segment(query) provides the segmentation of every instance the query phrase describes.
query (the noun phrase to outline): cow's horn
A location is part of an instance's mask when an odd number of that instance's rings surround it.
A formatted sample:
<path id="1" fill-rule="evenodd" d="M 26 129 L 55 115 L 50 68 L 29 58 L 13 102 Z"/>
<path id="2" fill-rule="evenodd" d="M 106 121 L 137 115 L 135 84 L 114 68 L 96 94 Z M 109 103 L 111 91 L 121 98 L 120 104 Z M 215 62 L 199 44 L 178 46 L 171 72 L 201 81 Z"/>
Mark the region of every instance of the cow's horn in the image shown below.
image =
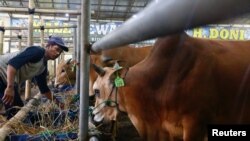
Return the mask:
<path id="1" fill-rule="evenodd" d="M 100 76 L 104 76 L 105 74 L 105 70 L 104 69 L 100 67 L 95 64 L 92 64 L 92 65 L 94 69 Z"/>
<path id="2" fill-rule="evenodd" d="M 72 58 L 68 59 L 67 58 L 66 64 L 69 64 L 71 62 Z"/>
<path id="3" fill-rule="evenodd" d="M 102 54 L 101 58 L 102 62 L 106 63 L 114 59 L 111 58 L 113 57 L 107 56 L 103 56 Z"/>

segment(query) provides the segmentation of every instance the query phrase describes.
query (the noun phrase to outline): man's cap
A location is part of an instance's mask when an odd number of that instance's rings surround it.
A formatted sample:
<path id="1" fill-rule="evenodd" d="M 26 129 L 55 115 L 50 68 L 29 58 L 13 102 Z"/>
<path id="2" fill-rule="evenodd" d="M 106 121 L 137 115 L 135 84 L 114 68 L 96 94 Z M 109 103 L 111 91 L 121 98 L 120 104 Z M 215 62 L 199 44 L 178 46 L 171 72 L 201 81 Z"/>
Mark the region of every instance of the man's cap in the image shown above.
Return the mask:
<path id="1" fill-rule="evenodd" d="M 49 37 L 48 43 L 52 43 L 56 44 L 63 50 L 67 52 L 69 51 L 67 50 L 69 50 L 67 46 L 65 46 L 65 44 L 61 37 L 60 37 L 53 36 Z"/>

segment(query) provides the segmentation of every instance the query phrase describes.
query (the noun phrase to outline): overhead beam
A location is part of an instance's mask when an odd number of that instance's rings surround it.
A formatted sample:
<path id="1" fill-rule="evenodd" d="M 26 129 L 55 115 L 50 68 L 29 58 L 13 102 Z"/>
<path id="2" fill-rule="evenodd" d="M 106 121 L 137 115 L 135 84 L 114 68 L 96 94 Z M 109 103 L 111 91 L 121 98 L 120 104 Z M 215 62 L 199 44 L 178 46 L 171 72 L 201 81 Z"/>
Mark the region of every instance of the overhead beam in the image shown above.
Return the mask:
<path id="1" fill-rule="evenodd" d="M 76 25 L 67 25 L 69 26 L 66 25 L 64 26 L 44 26 L 44 29 L 54 29 L 69 28 L 75 28 L 78 26 Z M 28 27 L 4 27 L 5 30 L 28 30 Z M 38 26 L 34 26 L 33 29 L 39 29 L 42 27 Z"/>
<path id="2" fill-rule="evenodd" d="M 73 36 L 71 35 L 60 35 L 60 37 L 65 38 L 73 38 Z M 4 38 L 18 38 L 18 36 L 11 36 L 5 35 Z M 28 36 L 21 36 L 21 38 L 28 38 Z M 39 36 L 35 36 L 32 38 L 42 38 Z M 43 37 L 46 38 L 50 38 L 48 37 Z"/>
<path id="3" fill-rule="evenodd" d="M 14 41 L 12 42 L 17 41 L 20 40 L 16 37 L 17 38 L 12 37 L 10 38 L 4 38 L 5 43 L 7 41 Z M 33 41 L 37 43 L 38 41 L 39 43 L 40 39 L 38 39 L 42 37 L 36 37 L 32 39 L 35 39 Z M 66 43 L 71 43 L 74 41 L 69 38 L 67 38 L 68 40 L 63 41 Z M 24 42 L 26 41 L 27 43 L 27 37 L 24 38 L 22 37 L 21 41 Z M 48 40 L 46 36 L 45 39 L 46 42 Z"/>
<path id="4" fill-rule="evenodd" d="M 103 6 L 103 7 L 128 7 L 128 5 L 121 5 L 121 4 L 116 4 L 116 1 L 115 4 L 101 4 L 101 6 Z M 131 6 L 133 8 L 134 6 L 135 8 L 142 8 L 143 9 L 145 6 L 136 6 L 136 5 L 133 5 Z M 91 6 L 98 6 L 99 4 L 91 4 Z M 116 0 L 117 1 L 117 0 Z"/>
<path id="5" fill-rule="evenodd" d="M 113 18 L 113 14 L 116 7 L 117 1 L 118 0 L 115 0 L 114 3 L 114 4 L 111 15 L 110 17 Z"/>
<path id="6" fill-rule="evenodd" d="M 132 5 L 134 4 L 135 0 L 131 0 L 130 2 L 129 0 L 129 6 L 128 6 L 124 16 L 124 20 L 126 20 L 128 16 L 128 13 L 131 13 Z"/>
<path id="7" fill-rule="evenodd" d="M 52 3 L 52 8 L 54 8 L 54 0 L 52 0 L 52 2 L 51 5 Z"/>
<path id="8" fill-rule="evenodd" d="M 102 4 L 102 0 L 98 0 L 98 5 L 99 3 L 98 8 L 98 12 L 96 18 L 97 22 L 98 22 L 100 14 L 101 4 Z"/>
<path id="9" fill-rule="evenodd" d="M 81 14 L 80 10 L 67 10 L 51 9 L 35 9 L 35 13 L 52 14 L 63 14 L 67 13 L 73 15 L 79 15 Z M 28 13 L 28 8 L 13 8 L 5 7 L 1 7 L 0 10 L 0 12 L 8 12 L 6 13 L 11 12 L 24 13 Z"/>

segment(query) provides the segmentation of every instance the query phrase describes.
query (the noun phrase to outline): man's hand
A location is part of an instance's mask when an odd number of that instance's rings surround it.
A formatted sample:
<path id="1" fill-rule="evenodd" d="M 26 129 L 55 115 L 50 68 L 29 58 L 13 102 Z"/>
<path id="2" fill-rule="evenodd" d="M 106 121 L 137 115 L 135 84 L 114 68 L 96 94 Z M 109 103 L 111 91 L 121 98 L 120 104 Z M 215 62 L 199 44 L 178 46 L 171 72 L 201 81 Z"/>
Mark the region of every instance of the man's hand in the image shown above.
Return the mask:
<path id="1" fill-rule="evenodd" d="M 4 95 L 2 99 L 3 103 L 9 105 L 7 104 L 11 105 L 12 105 L 12 104 L 14 100 L 14 87 L 7 87 L 5 90 Z"/>
<path id="2" fill-rule="evenodd" d="M 9 65 L 7 67 L 7 86 L 5 90 L 4 95 L 2 99 L 4 104 L 11 105 L 12 105 L 12 104 L 14 100 L 14 81 L 16 73 L 16 69 L 13 66 Z"/>

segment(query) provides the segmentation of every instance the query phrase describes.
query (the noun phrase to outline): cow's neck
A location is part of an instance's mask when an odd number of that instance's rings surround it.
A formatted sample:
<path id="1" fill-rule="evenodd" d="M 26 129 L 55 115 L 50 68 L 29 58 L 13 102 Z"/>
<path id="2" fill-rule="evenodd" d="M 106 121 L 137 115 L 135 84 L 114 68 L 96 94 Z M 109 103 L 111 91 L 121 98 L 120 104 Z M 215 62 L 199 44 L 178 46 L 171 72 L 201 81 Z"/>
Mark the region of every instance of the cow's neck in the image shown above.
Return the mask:
<path id="1" fill-rule="evenodd" d="M 144 115 L 142 114 L 136 114 L 141 112 L 142 113 L 150 109 L 150 105 L 157 104 L 156 100 L 159 100 L 156 95 L 160 95 L 157 93 L 163 84 L 164 83 L 170 83 L 174 84 L 176 83 L 180 83 L 192 66 L 196 57 L 195 50 L 187 48 L 186 43 L 187 35 L 174 35 L 176 36 L 166 37 L 158 40 L 155 45 L 151 53 L 145 60 L 134 66 L 130 68 L 125 78 L 125 82 L 126 86 L 118 89 L 121 89 L 119 95 L 120 99 L 119 101 L 121 110 L 122 108 L 131 115 Z M 136 104 L 138 101 L 143 102 L 141 106 Z M 171 76 L 168 75 L 170 71 L 171 72 Z M 160 105 L 156 105 L 154 106 L 160 107 Z M 147 85 L 147 88 L 143 87 Z M 146 97 L 143 95 L 147 95 Z"/>

